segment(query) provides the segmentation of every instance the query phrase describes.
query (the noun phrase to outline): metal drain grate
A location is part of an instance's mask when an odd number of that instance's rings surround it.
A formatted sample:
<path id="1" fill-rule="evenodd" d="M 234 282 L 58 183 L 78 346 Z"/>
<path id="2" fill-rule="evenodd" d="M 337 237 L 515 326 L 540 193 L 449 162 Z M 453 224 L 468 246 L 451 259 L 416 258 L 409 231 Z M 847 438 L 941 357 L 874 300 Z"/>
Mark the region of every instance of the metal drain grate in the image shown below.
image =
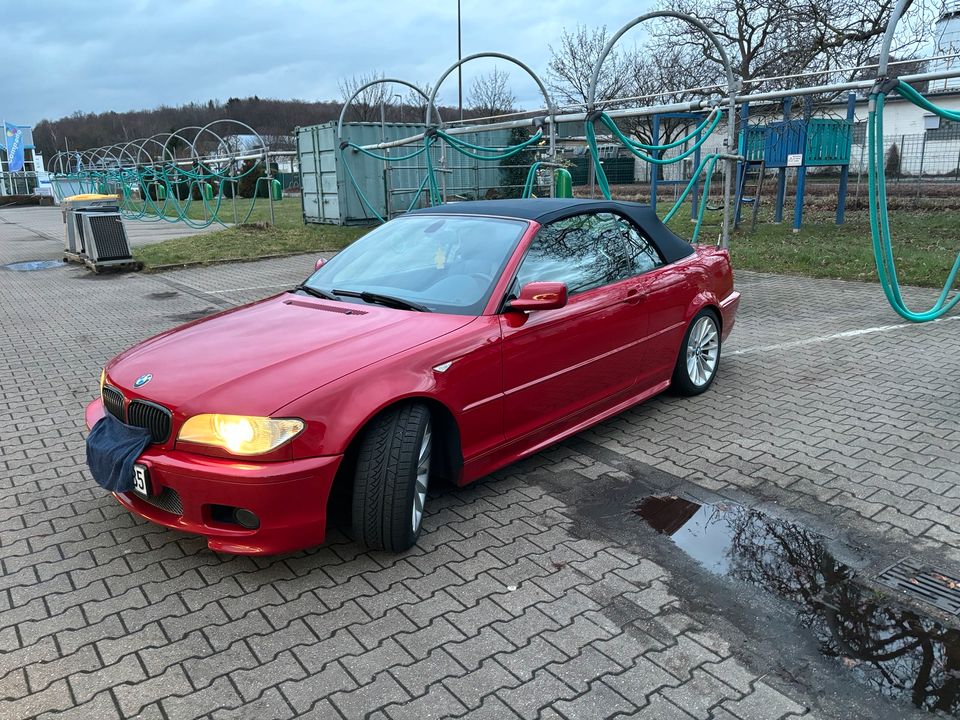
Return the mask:
<path id="1" fill-rule="evenodd" d="M 900 561 L 883 571 L 877 578 L 878 582 L 889 587 L 903 591 L 940 609 L 955 615 L 960 615 L 960 579 L 952 577 L 924 566 L 916 560 L 909 558 Z"/>

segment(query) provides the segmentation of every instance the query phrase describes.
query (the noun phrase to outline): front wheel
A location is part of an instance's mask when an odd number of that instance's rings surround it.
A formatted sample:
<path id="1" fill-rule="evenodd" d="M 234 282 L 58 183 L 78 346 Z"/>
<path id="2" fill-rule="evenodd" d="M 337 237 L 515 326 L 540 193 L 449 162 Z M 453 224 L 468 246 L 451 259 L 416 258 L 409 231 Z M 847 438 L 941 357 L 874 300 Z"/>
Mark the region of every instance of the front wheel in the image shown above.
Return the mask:
<path id="1" fill-rule="evenodd" d="M 352 505 L 352 525 L 355 539 L 369 548 L 400 552 L 414 545 L 420 533 L 430 474 L 432 435 L 429 409 L 421 404 L 409 404 L 389 410 L 374 419 L 364 432 L 358 453 Z"/>
<path id="2" fill-rule="evenodd" d="M 672 386 L 677 393 L 689 396 L 700 394 L 707 390 L 714 380 L 719 364 L 721 347 L 719 326 L 716 314 L 708 309 L 703 309 L 694 317 L 684 337 L 673 373 Z"/>

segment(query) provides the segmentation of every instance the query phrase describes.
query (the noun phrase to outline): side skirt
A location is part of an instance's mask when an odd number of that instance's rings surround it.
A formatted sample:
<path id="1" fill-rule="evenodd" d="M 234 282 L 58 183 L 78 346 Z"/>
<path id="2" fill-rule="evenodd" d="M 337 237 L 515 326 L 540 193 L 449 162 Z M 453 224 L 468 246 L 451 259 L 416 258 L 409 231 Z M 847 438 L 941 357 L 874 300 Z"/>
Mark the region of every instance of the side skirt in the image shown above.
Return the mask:
<path id="1" fill-rule="evenodd" d="M 638 394 L 634 394 L 604 409 L 598 411 L 606 402 L 602 401 L 586 408 L 571 418 L 572 424 L 557 423 L 513 440 L 501 447 L 470 460 L 464 464 L 458 485 L 464 486 L 505 466 L 536 453 L 650 398 L 666 390 L 671 383 L 668 379 Z"/>

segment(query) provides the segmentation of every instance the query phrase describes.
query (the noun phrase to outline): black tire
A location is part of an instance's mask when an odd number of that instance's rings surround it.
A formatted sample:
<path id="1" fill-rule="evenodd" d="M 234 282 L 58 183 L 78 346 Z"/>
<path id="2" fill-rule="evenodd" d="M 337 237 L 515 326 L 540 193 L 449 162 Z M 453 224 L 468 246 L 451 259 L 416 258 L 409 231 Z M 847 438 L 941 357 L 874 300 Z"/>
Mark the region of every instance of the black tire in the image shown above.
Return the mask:
<path id="1" fill-rule="evenodd" d="M 679 351 L 672 378 L 671 388 L 678 394 L 686 396 L 693 396 L 705 392 L 712 384 L 719 368 L 721 352 L 720 329 L 719 319 L 716 313 L 711 309 L 703 309 L 692 319 L 683 338 Z M 709 372 L 704 375 L 697 374 L 705 367 L 707 363 L 699 364 L 694 360 L 695 369 L 690 369 L 688 362 L 688 348 L 691 348 L 691 335 L 705 326 L 712 332 L 715 345 L 715 357 Z"/>
<path id="2" fill-rule="evenodd" d="M 429 474 L 429 455 L 431 439 L 429 410 L 424 404 L 406 404 L 386 411 L 372 421 L 363 433 L 358 452 L 352 502 L 352 525 L 354 538 L 368 548 L 396 552 L 407 550 L 416 543 L 422 524 L 416 518 L 415 504 L 418 493 L 417 477 L 421 451 L 426 435 L 427 451 L 427 474 Z M 426 491 L 425 484 L 419 498 L 421 514 Z"/>

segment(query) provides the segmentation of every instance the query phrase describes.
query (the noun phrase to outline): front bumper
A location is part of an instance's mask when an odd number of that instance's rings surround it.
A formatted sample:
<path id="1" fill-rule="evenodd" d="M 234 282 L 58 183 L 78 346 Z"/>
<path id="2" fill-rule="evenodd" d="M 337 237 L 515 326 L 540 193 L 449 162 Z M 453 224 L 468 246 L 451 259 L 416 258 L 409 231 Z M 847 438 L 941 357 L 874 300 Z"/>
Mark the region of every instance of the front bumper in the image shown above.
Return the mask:
<path id="1" fill-rule="evenodd" d="M 150 501 L 134 493 L 113 493 L 117 500 L 131 511 L 156 524 L 205 536 L 209 547 L 214 551 L 238 554 L 272 554 L 291 551 L 320 544 L 324 540 L 328 498 L 342 455 L 326 456 L 279 462 L 256 462 L 218 458 L 149 447 L 136 461 L 147 467 L 153 494 Z M 252 530 L 222 519 L 223 513 L 217 511 L 217 505 L 251 510 L 259 519 L 259 527 Z M 105 414 L 100 398 L 87 405 L 85 418 L 88 430 Z"/>

